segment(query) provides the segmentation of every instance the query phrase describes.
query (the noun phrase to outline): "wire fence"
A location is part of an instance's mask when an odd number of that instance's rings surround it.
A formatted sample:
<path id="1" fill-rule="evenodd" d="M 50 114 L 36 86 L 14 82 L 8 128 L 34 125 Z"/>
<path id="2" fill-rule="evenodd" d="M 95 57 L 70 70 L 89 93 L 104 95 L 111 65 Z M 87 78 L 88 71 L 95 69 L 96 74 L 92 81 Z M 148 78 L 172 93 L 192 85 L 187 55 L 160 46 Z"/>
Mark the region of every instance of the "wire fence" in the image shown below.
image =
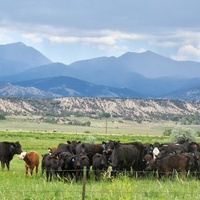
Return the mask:
<path id="1" fill-rule="evenodd" d="M 4 187 L 4 181 L 6 185 L 6 179 L 1 180 L 0 189 L 0 199 L 10 200 L 13 199 L 19 199 L 19 193 L 21 197 L 20 199 L 80 199 L 84 200 L 85 199 L 131 199 L 129 200 L 136 199 L 138 200 L 143 199 L 166 199 L 162 196 L 166 196 L 170 199 L 184 199 L 188 198 L 197 199 L 200 183 L 196 178 L 192 177 L 186 180 L 181 178 L 178 173 L 174 172 L 169 172 L 175 174 L 174 178 L 167 181 L 158 180 L 155 176 L 146 177 L 144 176 L 140 177 L 128 176 L 126 172 L 121 171 L 117 174 L 116 179 L 109 179 L 104 177 L 99 181 L 95 181 L 90 179 L 86 179 L 86 168 L 84 168 L 83 178 L 77 182 L 73 179 L 61 178 L 59 175 L 53 178 L 51 182 L 46 182 L 45 177 L 40 174 L 26 177 L 18 174 L 25 171 L 19 169 L 6 172 L 4 170 L 3 174 L 8 174 L 11 173 L 14 177 L 19 176 L 21 183 L 22 181 L 25 185 L 20 189 L 21 184 L 20 183 L 13 188 L 12 181 L 11 179 L 9 187 Z M 82 172 L 82 170 L 71 170 L 74 172 Z M 94 171 L 90 170 L 91 176 Z M 9 175 L 7 178 L 12 179 Z M 174 187 L 170 185 L 176 185 Z M 178 185 L 183 185 L 181 187 Z M 177 190 L 174 188 L 177 187 Z M 182 187 L 186 186 L 185 188 Z"/>

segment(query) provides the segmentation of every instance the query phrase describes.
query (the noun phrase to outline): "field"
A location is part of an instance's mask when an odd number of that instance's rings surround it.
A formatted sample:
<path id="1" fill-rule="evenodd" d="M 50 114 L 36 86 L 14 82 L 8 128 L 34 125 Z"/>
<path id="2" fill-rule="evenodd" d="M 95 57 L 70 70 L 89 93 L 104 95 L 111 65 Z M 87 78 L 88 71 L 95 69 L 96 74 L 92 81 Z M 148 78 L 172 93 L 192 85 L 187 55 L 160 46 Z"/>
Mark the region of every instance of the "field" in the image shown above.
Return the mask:
<path id="1" fill-rule="evenodd" d="M 169 141 L 169 138 L 162 135 L 163 131 L 167 128 L 172 127 L 177 125 L 168 122 L 162 123 L 146 123 L 138 124 L 134 122 L 127 121 L 122 123 L 116 120 L 114 121 L 110 119 L 107 123 L 107 129 L 105 120 L 95 121 L 91 123 L 91 127 L 72 126 L 61 124 L 56 124 L 38 123 L 27 121 L 23 118 L 11 118 L 6 121 L 0 121 L 0 141 L 20 141 L 20 142 L 24 151 L 35 150 L 42 154 L 47 153 L 49 147 L 56 146 L 61 142 L 65 143 L 68 140 L 75 140 L 88 141 L 91 137 L 95 138 L 96 143 L 111 139 L 123 141 L 130 141 L 153 142 L 157 141 L 162 142 Z M 95 181 L 91 171 L 91 179 L 86 182 L 86 199 L 96 200 L 101 199 L 133 200 L 166 199 L 199 199 L 198 191 L 200 184 L 200 182 L 193 177 L 189 177 L 186 179 L 177 175 L 173 180 L 161 180 L 151 177 L 136 178 L 120 175 L 116 178 L 112 180 L 108 180 L 106 176 L 100 181 Z M 10 200 L 13 199 L 35 199 L 39 200 L 62 199 L 82 199 L 82 183 L 76 183 L 73 179 L 72 181 L 54 180 L 51 182 L 46 182 L 45 177 L 41 175 L 41 169 L 38 175 L 34 174 L 33 177 L 25 177 L 24 167 L 24 163 L 15 156 L 11 162 L 10 171 L 5 170 L 0 172 L 0 178 L 1 182 L 0 187 L 0 199 Z M 193 128 L 198 130 L 200 128 L 196 126 Z M 85 119 L 80 119 L 84 121 Z"/>

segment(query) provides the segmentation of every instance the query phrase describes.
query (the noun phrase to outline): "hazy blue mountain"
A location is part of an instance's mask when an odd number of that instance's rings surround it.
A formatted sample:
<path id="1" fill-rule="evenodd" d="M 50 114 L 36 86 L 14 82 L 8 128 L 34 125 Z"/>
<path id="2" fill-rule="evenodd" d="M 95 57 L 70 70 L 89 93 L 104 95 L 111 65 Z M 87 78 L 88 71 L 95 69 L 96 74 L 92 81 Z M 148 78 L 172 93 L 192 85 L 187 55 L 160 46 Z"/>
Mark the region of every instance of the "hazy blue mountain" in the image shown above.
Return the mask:
<path id="1" fill-rule="evenodd" d="M 36 86 L 40 89 L 50 92 L 54 92 L 54 90 L 60 94 L 65 95 L 102 96 L 102 95 L 109 96 L 118 96 L 120 95 L 119 91 L 121 90 L 121 96 L 134 97 L 140 95 L 139 97 L 154 97 L 159 98 L 174 93 L 178 94 L 179 91 L 184 91 L 194 89 L 200 87 L 200 63 L 187 61 L 188 62 L 179 62 L 152 52 L 148 51 L 141 53 L 136 53 L 128 52 L 118 57 L 102 57 L 91 59 L 78 61 L 69 65 L 65 65 L 61 63 L 53 63 L 39 52 L 32 47 L 28 47 L 22 43 L 16 43 L 8 45 L 0 45 L 0 80 L 10 82 L 14 84 L 21 81 L 31 81 L 31 87 L 35 79 L 39 79 L 41 84 Z M 62 80 L 61 76 L 67 76 L 69 80 L 70 78 L 74 78 L 69 88 L 60 80 Z M 54 85 L 56 80 L 58 84 L 50 88 L 41 88 L 51 84 L 51 81 Z M 49 79 L 48 85 L 46 77 Z M 83 90 L 87 87 L 87 92 Z M 61 84 L 65 85 L 63 88 Z"/>
<path id="2" fill-rule="evenodd" d="M 128 67 L 130 71 L 133 71 L 142 75 L 146 77 L 153 78 L 165 77 L 182 78 L 192 78 L 199 77 L 200 79 L 200 63 L 198 62 L 186 61 L 176 61 L 166 57 L 162 56 L 150 51 L 147 51 L 142 53 L 138 53 L 128 52 L 119 57 L 118 60 L 123 63 Z"/>
<path id="3" fill-rule="evenodd" d="M 1 80 L 6 81 L 12 82 L 16 82 L 30 80 L 46 78 L 51 77 L 62 76 L 66 76 L 70 73 L 71 69 L 66 65 L 61 63 L 52 63 L 52 64 L 36 67 L 29 69 L 17 74 L 9 76 L 1 77 Z"/>
<path id="4" fill-rule="evenodd" d="M 16 85 L 15 85 L 8 83 L 3 83 L 5 84 L 0 84 L 0 97 L 12 97 L 29 98 L 53 98 L 60 97 L 60 95 L 55 94 L 48 92 L 46 92 L 34 87 L 24 87 Z"/>
<path id="5" fill-rule="evenodd" d="M 18 73 L 30 68 L 38 66 L 53 63 L 48 58 L 43 55 L 38 51 L 32 47 L 29 47 L 20 42 L 16 43 L 8 44 L 4 45 L 0 45 L 0 76 L 4 76 L 11 75 Z"/>
<path id="6" fill-rule="evenodd" d="M 62 76 L 60 77 L 56 77 L 33 80 L 32 80 L 21 82 L 16 83 L 17 85 L 25 87 L 32 87 L 37 88 L 44 91 L 64 96 L 80 96 L 99 97 L 140 97 L 141 95 L 129 89 L 125 88 L 117 88 L 99 85 L 97 85 L 84 81 L 75 78 Z"/>
<path id="7" fill-rule="evenodd" d="M 49 65 L 45 65 L 33 68 L 30 69 L 16 75 L 11 76 L 2 78 L 5 81 L 16 82 L 28 80 L 39 79 L 51 77 L 68 76 L 73 77 L 77 79 L 86 81 L 92 83 L 96 85 L 105 85 L 109 87 L 122 88 L 127 88 L 140 94 L 144 97 L 159 97 L 181 89 L 181 90 L 193 87 L 200 85 L 200 79 L 184 79 L 168 77 L 154 78 L 147 78 L 137 73 L 131 72 L 117 62 L 117 59 L 113 57 L 108 58 L 104 57 L 102 58 L 98 58 L 98 64 L 99 65 L 95 64 L 96 59 L 89 60 L 85 61 L 79 61 L 70 65 L 65 65 L 61 63 L 53 63 Z"/>
<path id="8" fill-rule="evenodd" d="M 192 100 L 200 100 L 200 87 L 198 88 L 194 88 L 190 89 L 182 90 L 177 91 L 164 96 L 162 97 L 169 99 L 177 99 Z"/>

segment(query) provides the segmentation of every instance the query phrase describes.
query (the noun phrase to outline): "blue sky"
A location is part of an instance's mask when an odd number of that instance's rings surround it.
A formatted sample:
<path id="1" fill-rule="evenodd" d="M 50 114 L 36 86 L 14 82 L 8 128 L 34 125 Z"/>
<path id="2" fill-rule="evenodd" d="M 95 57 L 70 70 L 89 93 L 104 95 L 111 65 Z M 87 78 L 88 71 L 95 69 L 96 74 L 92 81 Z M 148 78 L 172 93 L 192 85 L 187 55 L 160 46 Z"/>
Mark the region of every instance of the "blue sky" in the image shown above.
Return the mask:
<path id="1" fill-rule="evenodd" d="M 191 60 L 200 62 L 200 16 L 199 12 L 200 0 L 169 0 L 165 1 L 157 0 L 61 0 L 0 0 L 0 44 L 6 44 L 20 41 L 29 46 L 34 47 L 54 62 L 61 62 L 67 64 L 80 60 L 103 56 L 119 56 L 127 52 L 141 52 L 149 50 L 164 56 L 177 60 Z"/>

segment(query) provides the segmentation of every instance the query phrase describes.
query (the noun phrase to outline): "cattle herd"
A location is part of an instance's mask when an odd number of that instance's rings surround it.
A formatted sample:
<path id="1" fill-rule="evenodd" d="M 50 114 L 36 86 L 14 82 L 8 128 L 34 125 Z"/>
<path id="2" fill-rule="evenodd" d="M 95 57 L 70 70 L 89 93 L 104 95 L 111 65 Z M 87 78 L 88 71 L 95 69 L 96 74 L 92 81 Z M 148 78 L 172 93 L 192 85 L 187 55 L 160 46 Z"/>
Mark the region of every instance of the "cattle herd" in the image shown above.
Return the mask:
<path id="1" fill-rule="evenodd" d="M 65 180 L 74 179 L 77 181 L 82 180 L 83 176 L 83 169 L 86 168 L 86 177 L 90 178 L 91 173 L 94 173 L 95 180 L 100 180 L 103 174 L 107 174 L 107 177 L 115 177 L 120 173 L 124 173 L 135 176 L 147 176 L 150 174 L 157 177 L 157 178 L 170 177 L 175 173 L 180 173 L 184 176 L 192 175 L 199 179 L 200 177 L 200 144 L 186 140 L 175 143 L 165 143 L 161 144 L 157 142 L 153 144 L 137 142 L 135 141 L 126 143 L 122 143 L 118 141 L 110 140 L 97 144 L 92 144 L 79 141 L 69 141 L 59 144 L 57 147 L 49 148 L 49 152 L 43 155 L 41 161 L 41 172 L 46 175 L 46 180 L 50 181 L 54 178 L 58 177 Z M 34 168 L 37 174 L 38 171 L 39 159 L 39 154 L 35 151 L 26 152 L 22 151 L 21 146 L 19 142 L 0 142 L 0 158 L 2 169 L 7 168 L 9 171 L 10 162 L 15 154 L 19 154 L 18 158 L 25 161 L 25 166 L 26 174 L 30 173 L 32 176 Z"/>

